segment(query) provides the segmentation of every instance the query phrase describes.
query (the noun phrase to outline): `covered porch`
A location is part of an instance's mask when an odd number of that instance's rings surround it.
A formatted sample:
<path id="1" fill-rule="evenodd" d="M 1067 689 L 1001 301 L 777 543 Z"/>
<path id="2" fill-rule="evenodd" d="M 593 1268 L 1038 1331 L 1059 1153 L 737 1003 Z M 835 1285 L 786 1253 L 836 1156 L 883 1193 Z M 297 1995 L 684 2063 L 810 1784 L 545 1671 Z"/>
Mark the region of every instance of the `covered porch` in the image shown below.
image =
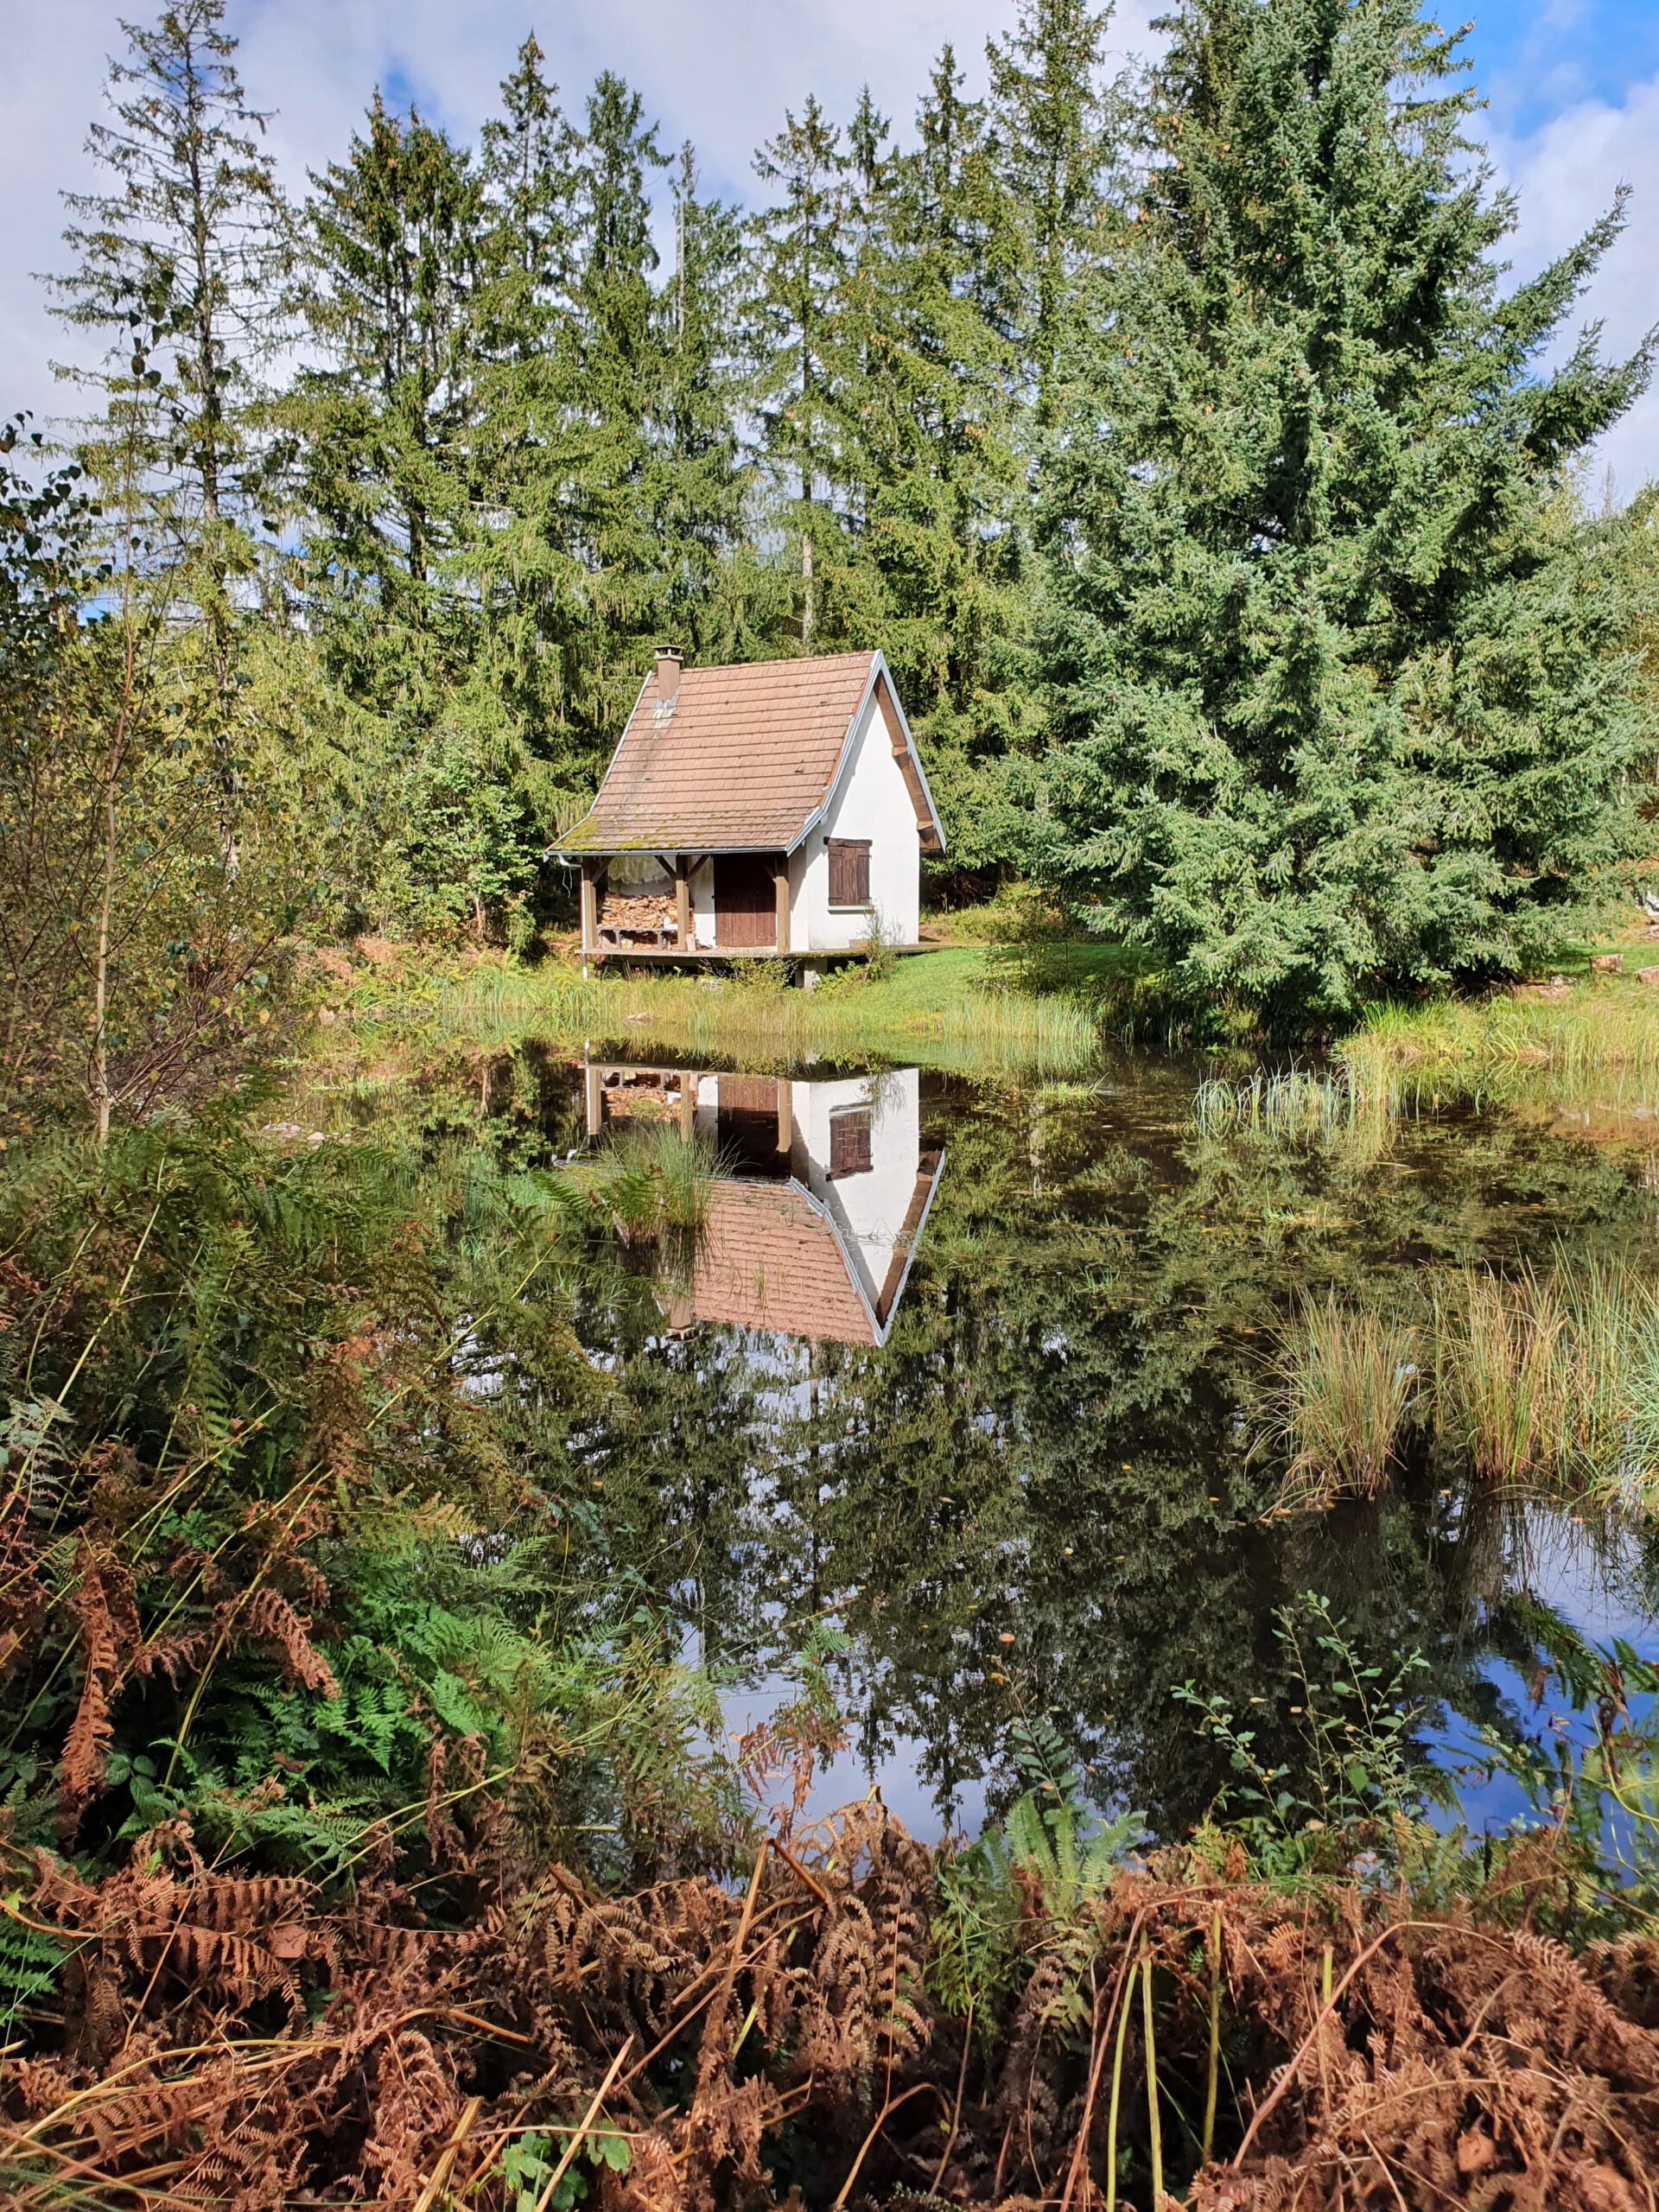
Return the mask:
<path id="1" fill-rule="evenodd" d="M 791 953 L 789 858 L 783 850 L 759 850 L 707 853 L 633 853 L 584 857 L 581 862 L 581 945 L 584 961 L 622 954 L 632 958 L 714 961 L 736 957 L 776 957 Z"/>

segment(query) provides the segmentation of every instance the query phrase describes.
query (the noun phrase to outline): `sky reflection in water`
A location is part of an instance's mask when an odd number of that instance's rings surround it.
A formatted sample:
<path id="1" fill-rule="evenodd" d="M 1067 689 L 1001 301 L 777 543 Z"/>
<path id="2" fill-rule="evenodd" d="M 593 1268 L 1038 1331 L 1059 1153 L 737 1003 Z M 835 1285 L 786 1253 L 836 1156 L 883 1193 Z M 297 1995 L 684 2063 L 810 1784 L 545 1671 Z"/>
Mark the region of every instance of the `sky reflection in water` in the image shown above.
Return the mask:
<path id="1" fill-rule="evenodd" d="M 854 1738 L 814 1794 L 819 1808 L 877 1786 L 918 1833 L 976 1827 L 1009 1788 L 1009 1729 L 1017 1715 L 1048 1714 L 1072 1746 L 1102 1803 L 1142 1807 L 1165 1834 L 1189 1826 L 1226 1777 L 1226 1763 L 1172 1693 L 1187 1680 L 1252 1716 L 1270 1762 L 1304 1757 L 1275 1612 L 1318 1591 L 1369 1660 L 1421 1649 L 1441 1758 L 1459 1758 L 1474 1722 L 1537 1732 L 1527 1691 L 1534 1645 L 1515 1600 L 1530 1597 L 1593 1636 L 1655 1652 L 1655 1550 L 1644 1530 L 1546 1500 L 1497 1500 L 1420 1443 L 1380 1500 L 1271 1518 L 1284 1456 L 1260 1447 L 1266 1363 L 1301 1295 L 1370 1300 L 1418 1325 L 1442 1270 L 1647 1256 L 1656 1217 L 1649 1159 L 1635 1143 L 1590 1142 L 1503 1114 L 1439 1113 L 1291 1140 L 1196 1128 L 1193 1068 L 1136 1061 L 1091 1084 L 971 1084 L 925 1071 L 805 1068 L 780 1076 L 594 1061 L 543 1071 L 550 1140 L 605 1142 L 640 1121 L 669 1121 L 719 1159 L 702 1236 L 644 1321 L 593 1313 L 589 1349 L 620 1380 L 616 1400 L 575 1440 L 621 1526 L 620 1554 L 679 1614 L 690 1647 L 730 1677 L 726 1718 L 734 1733 L 770 1708 L 811 1620 L 827 1618 L 851 1639 L 835 1670 Z M 1503 1781 L 1465 1787 L 1465 1812 L 1475 1827 L 1502 1824 L 1519 1796 Z"/>

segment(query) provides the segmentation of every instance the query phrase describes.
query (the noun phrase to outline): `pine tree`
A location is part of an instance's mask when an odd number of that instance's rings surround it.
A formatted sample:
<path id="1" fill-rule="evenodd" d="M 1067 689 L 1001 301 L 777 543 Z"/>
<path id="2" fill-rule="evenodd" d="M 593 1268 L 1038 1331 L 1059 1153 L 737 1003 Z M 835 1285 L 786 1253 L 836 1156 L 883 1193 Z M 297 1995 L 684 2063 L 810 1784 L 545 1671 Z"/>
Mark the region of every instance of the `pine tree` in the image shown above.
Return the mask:
<path id="1" fill-rule="evenodd" d="M 1617 209 L 1536 279 L 1503 294 L 1493 257 L 1516 213 L 1472 163 L 1457 44 L 1418 18 L 1413 0 L 1185 0 L 1151 95 L 1159 136 L 1132 257 L 1097 282 L 1044 499 L 1051 603 L 1039 651 L 1059 728 L 1041 862 L 1071 898 L 1156 950 L 1189 1001 L 1232 994 L 1288 1033 L 1350 1014 L 1368 994 L 1510 974 L 1554 951 L 1583 919 L 1586 893 L 1631 841 L 1623 778 L 1642 730 L 1621 646 L 1628 611 L 1617 524 L 1586 527 L 1560 494 L 1564 473 L 1641 390 L 1649 359 L 1605 364 L 1592 329 L 1554 375 L 1538 364 L 1620 225 Z"/>
<path id="2" fill-rule="evenodd" d="M 1071 319 L 1080 277 L 1104 251 L 1103 228 L 1116 160 L 1114 118 L 1102 77 L 1105 30 L 1112 10 L 1082 0 L 1020 0 L 1015 29 L 987 46 L 992 119 L 1001 181 L 1024 246 L 1018 334 L 1039 431 L 1048 431 L 1056 418 L 1058 365 Z"/>
<path id="3" fill-rule="evenodd" d="M 842 600 L 851 582 L 840 492 L 844 428 L 840 316 L 846 277 L 847 159 L 840 131 L 810 96 L 798 116 L 786 111 L 784 129 L 756 154 L 755 172 L 779 194 L 774 204 L 754 218 L 753 342 L 758 362 L 755 398 L 760 455 L 772 494 L 772 518 L 798 572 L 794 633 L 802 652 L 819 650 L 837 641 Z"/>
<path id="4" fill-rule="evenodd" d="M 48 283 L 65 325 L 104 338 L 108 350 L 98 368 L 63 372 L 105 397 L 106 415 L 85 427 L 84 454 L 111 492 L 137 457 L 144 497 L 143 531 L 176 598 L 201 608 L 211 645 L 211 684 L 202 711 L 222 717 L 232 682 L 230 582 L 251 568 L 251 497 L 260 454 L 248 417 L 259 373 L 281 339 L 278 304 L 285 213 L 270 157 L 260 143 L 268 118 L 247 105 L 233 60 L 237 41 L 223 29 L 224 0 L 175 0 L 150 28 L 127 24 L 128 57 L 110 63 L 107 91 L 114 120 L 92 125 L 87 149 L 113 182 L 108 192 L 64 195 L 73 219 L 64 236 L 77 264 Z"/>

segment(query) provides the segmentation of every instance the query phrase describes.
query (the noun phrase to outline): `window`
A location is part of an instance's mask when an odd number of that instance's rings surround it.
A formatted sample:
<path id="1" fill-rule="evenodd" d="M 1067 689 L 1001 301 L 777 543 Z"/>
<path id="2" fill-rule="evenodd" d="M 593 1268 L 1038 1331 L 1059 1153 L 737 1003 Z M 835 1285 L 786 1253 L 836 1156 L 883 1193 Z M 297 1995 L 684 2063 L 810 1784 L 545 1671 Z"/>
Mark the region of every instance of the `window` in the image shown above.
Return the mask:
<path id="1" fill-rule="evenodd" d="M 829 840 L 827 847 L 829 860 L 829 904 L 833 907 L 861 907 L 870 903 L 870 841 Z"/>
<path id="2" fill-rule="evenodd" d="M 872 1150 L 872 1115 L 868 1107 L 834 1113 L 830 1119 L 830 1174 L 832 1179 L 871 1172 L 873 1165 Z"/>

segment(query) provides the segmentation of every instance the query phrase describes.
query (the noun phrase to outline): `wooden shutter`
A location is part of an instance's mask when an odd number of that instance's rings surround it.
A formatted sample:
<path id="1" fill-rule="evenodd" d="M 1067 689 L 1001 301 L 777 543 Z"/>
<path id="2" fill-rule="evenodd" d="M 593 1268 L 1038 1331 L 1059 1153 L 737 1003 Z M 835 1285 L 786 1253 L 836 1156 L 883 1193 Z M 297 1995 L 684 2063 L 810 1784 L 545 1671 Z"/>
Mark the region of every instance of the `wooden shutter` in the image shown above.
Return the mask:
<path id="1" fill-rule="evenodd" d="M 869 877 L 870 841 L 834 840 L 828 841 L 830 880 L 829 903 L 833 907 L 855 907 L 869 904 Z"/>
<path id="2" fill-rule="evenodd" d="M 830 1176 L 835 1178 L 870 1172 L 873 1165 L 872 1145 L 872 1114 L 868 1107 L 834 1113 L 830 1120 Z"/>

